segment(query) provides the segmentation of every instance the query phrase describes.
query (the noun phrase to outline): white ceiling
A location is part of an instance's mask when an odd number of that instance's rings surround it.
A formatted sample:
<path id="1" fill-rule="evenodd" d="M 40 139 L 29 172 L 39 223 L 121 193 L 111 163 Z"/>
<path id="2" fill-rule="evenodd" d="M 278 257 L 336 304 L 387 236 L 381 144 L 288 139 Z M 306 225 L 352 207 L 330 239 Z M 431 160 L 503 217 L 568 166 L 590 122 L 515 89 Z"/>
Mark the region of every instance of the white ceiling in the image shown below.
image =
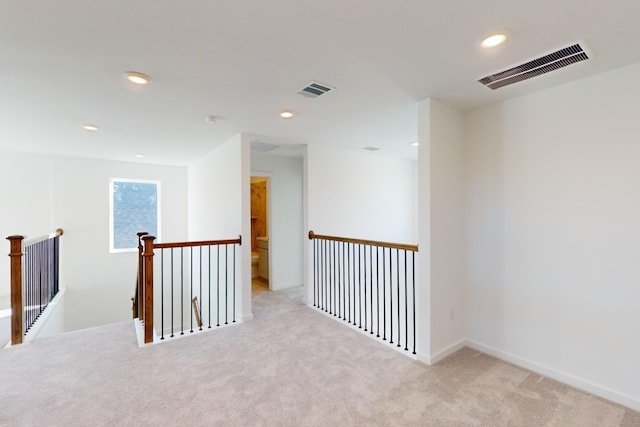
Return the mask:
<path id="1" fill-rule="evenodd" d="M 394 156 L 411 156 L 414 149 L 409 144 L 417 139 L 417 101 L 433 96 L 463 111 L 640 61 L 639 33 L 640 4 L 639 0 L 540 0 L 533 2 L 510 0 L 321 0 L 231 0 L 46 0 L 0 0 L 0 150 L 33 151 L 120 160 L 185 165 L 240 132 L 252 133 L 261 142 L 290 145 L 289 152 L 295 153 L 297 144 L 314 143 L 355 147 L 375 146 Z M 591 60 L 493 92 L 475 81 L 480 77 L 568 45 L 582 39 L 594 55 Z M 483 51 L 478 44 L 480 37 L 498 28 L 510 28 L 513 37 L 505 46 Z M 295 93 L 312 79 L 336 87 L 335 91 L 311 101 Z M 123 79 L 123 71 L 134 70 L 149 74 L 153 80 L 147 87 L 134 87 Z M 293 109 L 298 115 L 289 121 L 278 117 L 282 109 Z M 90 134 L 80 126 L 89 123 L 98 125 L 101 131 Z M 204 120 L 206 114 L 219 117 L 213 125 Z M 135 153 L 145 153 L 145 159 L 135 159 Z"/>

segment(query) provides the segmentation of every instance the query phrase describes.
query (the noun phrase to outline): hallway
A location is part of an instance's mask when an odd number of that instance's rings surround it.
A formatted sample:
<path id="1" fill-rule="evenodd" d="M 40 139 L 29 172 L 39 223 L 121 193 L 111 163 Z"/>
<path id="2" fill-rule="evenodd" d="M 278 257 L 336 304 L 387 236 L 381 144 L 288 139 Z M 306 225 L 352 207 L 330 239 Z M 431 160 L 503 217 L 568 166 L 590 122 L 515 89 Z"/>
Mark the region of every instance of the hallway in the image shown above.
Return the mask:
<path id="1" fill-rule="evenodd" d="M 0 425 L 25 426 L 40 424 L 46 419 L 48 425 L 82 426 L 87 425 L 218 425 L 241 426 L 264 425 L 306 426 L 337 425 L 467 425 L 630 426 L 640 424 L 640 414 L 469 349 L 464 349 L 437 365 L 429 367 L 416 362 L 303 305 L 301 301 L 302 288 L 272 292 L 255 283 L 253 296 L 255 320 L 246 323 L 138 349 L 131 321 L 39 339 L 30 344 L 0 351 L 0 366 L 4 375 L 0 387 Z"/>

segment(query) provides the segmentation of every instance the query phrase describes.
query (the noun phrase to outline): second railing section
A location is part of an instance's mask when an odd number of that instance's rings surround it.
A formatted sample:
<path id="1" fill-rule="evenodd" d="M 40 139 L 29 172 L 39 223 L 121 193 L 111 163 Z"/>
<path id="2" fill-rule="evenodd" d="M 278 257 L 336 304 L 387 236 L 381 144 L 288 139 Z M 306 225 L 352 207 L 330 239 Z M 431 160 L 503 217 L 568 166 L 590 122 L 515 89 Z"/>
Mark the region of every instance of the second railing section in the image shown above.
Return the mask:
<path id="1" fill-rule="evenodd" d="M 142 283 L 146 286 L 138 286 L 137 305 L 138 317 L 144 324 L 146 343 L 153 341 L 153 332 L 157 339 L 161 340 L 236 323 L 236 306 L 238 295 L 238 280 L 237 267 L 239 267 L 241 238 L 233 239 L 167 243 L 153 243 L 153 237 L 139 232 L 140 241 L 139 271 L 138 284 Z M 148 304 L 153 304 L 150 311 Z"/>
<path id="2" fill-rule="evenodd" d="M 319 235 L 310 230 L 309 237 L 312 241 L 313 273 L 313 305 L 322 311 L 346 322 L 368 334 L 402 350 L 416 354 L 416 261 L 417 245 L 392 243 L 332 236 Z"/>

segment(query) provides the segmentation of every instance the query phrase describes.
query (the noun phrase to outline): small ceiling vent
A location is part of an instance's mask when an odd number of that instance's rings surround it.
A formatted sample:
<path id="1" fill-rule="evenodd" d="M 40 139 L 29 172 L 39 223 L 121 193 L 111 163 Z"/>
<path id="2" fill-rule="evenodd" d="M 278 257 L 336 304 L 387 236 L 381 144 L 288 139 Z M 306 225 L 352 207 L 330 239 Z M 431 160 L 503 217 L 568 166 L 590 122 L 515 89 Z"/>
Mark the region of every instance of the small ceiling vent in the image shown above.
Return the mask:
<path id="1" fill-rule="evenodd" d="M 370 151 L 372 152 L 380 150 L 380 148 L 372 146 L 371 146 L 364 147 L 364 150 Z"/>
<path id="2" fill-rule="evenodd" d="M 297 94 L 310 98 L 314 99 L 331 91 L 335 89 L 327 85 L 312 81 L 304 87 L 297 92 Z"/>
<path id="3" fill-rule="evenodd" d="M 511 68 L 482 78 L 477 81 L 493 90 L 535 77 L 567 66 L 590 58 L 580 44 L 577 43 L 573 45 L 535 59 L 520 65 Z"/>

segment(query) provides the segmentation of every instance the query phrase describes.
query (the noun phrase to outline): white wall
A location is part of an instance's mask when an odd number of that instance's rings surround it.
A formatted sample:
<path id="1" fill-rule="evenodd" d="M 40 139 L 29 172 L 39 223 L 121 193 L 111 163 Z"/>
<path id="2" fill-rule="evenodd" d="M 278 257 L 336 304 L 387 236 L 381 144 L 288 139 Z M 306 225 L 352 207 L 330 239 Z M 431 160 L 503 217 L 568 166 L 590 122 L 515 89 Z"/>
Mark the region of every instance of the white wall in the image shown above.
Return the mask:
<path id="1" fill-rule="evenodd" d="M 186 239 L 186 168 L 64 157 L 53 157 L 53 186 L 52 209 L 54 226 L 64 228 L 64 234 L 61 239 L 61 271 L 67 292 L 65 304 L 65 329 L 73 330 L 131 319 L 131 298 L 134 294 L 137 265 L 137 252 L 109 253 L 109 179 L 114 177 L 160 181 L 161 201 L 161 232 L 164 241 L 178 241 Z"/>
<path id="2" fill-rule="evenodd" d="M 272 155 L 264 153 L 251 152 L 251 168 L 252 174 L 261 175 L 268 175 L 270 179 L 269 195 L 270 203 L 269 257 L 270 263 L 270 286 L 272 290 L 277 290 L 302 285 L 303 281 L 302 271 L 304 234 L 303 229 L 303 212 L 302 188 L 303 158 Z"/>
<path id="3" fill-rule="evenodd" d="M 241 134 L 217 147 L 198 160 L 189 165 L 188 170 L 188 228 L 189 240 L 205 240 L 235 238 L 241 233 L 241 219 L 240 212 L 242 191 L 241 182 Z"/>
<path id="4" fill-rule="evenodd" d="M 248 320 L 252 317 L 251 310 L 251 292 L 250 195 L 250 161 L 249 142 L 246 136 L 240 134 L 219 146 L 188 167 L 188 230 L 189 240 L 213 240 L 234 238 L 241 234 L 244 241 L 241 247 L 241 261 L 237 266 L 237 276 L 241 284 L 241 294 L 236 306 L 241 319 Z"/>
<path id="5" fill-rule="evenodd" d="M 419 278 L 418 297 L 420 310 L 419 337 L 419 358 L 428 363 L 433 363 L 461 347 L 466 336 L 465 311 L 465 286 L 464 179 L 463 114 L 432 99 L 427 99 L 419 104 L 419 158 L 420 172 L 419 191 L 420 215 Z"/>
<path id="6" fill-rule="evenodd" d="M 9 242 L 3 239 L 11 235 L 23 235 L 27 237 L 37 237 L 54 231 L 56 227 L 51 223 L 51 212 L 48 208 L 51 202 L 51 158 L 44 156 L 6 152 L 0 152 L 0 159 L 0 217 L 0 236 L 2 243 L 0 254 L 3 260 L 0 264 L 0 309 L 5 309 L 10 307 L 9 297 L 10 293 L 9 247 Z"/>
<path id="7" fill-rule="evenodd" d="M 56 156 L 35 155 L 3 152 L 2 173 L 14 178 L 1 181 L 0 186 L 7 202 L 18 206 L 17 211 L 1 218 L 2 227 L 12 234 L 21 233 L 43 235 L 62 227 L 65 233 L 61 238 L 61 287 L 66 288 L 65 307 L 65 330 L 72 330 L 125 320 L 131 317 L 131 298 L 134 292 L 137 264 L 136 253 L 109 253 L 109 179 L 113 177 L 161 181 L 162 213 L 162 233 L 165 241 L 186 239 L 186 168 L 161 166 Z"/>
<path id="8" fill-rule="evenodd" d="M 309 226 L 315 232 L 320 234 L 404 243 L 413 243 L 417 240 L 416 219 L 417 206 L 416 202 L 415 185 L 417 170 L 415 161 L 388 157 L 376 152 L 359 151 L 326 146 L 314 145 L 308 147 L 309 211 Z"/>
<path id="9" fill-rule="evenodd" d="M 631 406 L 640 410 L 640 343 L 638 339 L 640 288 L 640 153 L 638 111 L 640 65 L 635 65 L 473 111 L 466 116 L 467 169 L 469 298 L 468 335 L 476 347 L 530 367 Z"/>
<path id="10" fill-rule="evenodd" d="M 308 223 L 305 232 L 312 230 L 318 234 L 401 243 L 416 243 L 418 239 L 416 223 L 417 207 L 417 166 L 415 161 L 392 158 L 376 153 L 336 148 L 327 146 L 314 145 L 307 148 L 305 185 L 308 191 L 306 213 Z M 313 300 L 312 287 L 307 285 L 307 303 Z M 312 283 L 312 269 L 306 269 L 307 284 Z M 307 262 L 313 264 L 312 256 L 307 243 Z"/>

